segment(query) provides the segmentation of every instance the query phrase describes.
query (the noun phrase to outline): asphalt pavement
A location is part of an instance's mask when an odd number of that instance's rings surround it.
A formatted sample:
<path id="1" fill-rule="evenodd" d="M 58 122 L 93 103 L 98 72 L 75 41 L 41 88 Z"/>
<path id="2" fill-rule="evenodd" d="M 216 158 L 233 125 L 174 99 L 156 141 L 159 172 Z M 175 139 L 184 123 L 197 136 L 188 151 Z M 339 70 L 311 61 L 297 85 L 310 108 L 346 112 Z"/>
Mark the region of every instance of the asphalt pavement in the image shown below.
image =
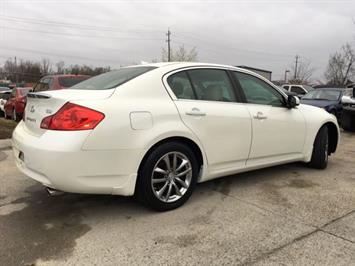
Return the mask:
<path id="1" fill-rule="evenodd" d="M 26 177 L 16 169 L 8 142 L 0 141 L 0 265 L 255 265 L 355 265 L 355 134 L 343 133 L 338 151 L 330 159 L 328 168 L 324 170 L 314 170 L 300 163 L 284 165 L 227 177 L 198 185 L 191 199 L 182 207 L 173 211 L 162 213 L 154 212 L 142 206 L 132 198 L 112 196 L 65 194 L 54 197 L 48 196 L 42 186 Z"/>

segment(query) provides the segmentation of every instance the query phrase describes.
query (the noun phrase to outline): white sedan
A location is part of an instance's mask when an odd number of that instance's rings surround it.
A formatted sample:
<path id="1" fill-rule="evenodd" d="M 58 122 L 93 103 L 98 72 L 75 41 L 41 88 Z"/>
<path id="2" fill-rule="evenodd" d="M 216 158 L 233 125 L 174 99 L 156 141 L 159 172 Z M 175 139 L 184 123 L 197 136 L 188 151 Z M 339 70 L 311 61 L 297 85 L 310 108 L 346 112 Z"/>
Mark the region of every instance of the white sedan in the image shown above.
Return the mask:
<path id="1" fill-rule="evenodd" d="M 28 176 L 52 190 L 79 193 L 109 194 L 130 196 L 136 194 L 142 202 L 157 210 L 169 210 L 181 206 L 191 195 L 196 183 L 236 173 L 297 161 L 308 163 L 313 168 L 326 169 L 329 155 L 335 152 L 339 137 L 339 130 L 336 118 L 322 109 L 306 105 L 300 105 L 297 97 L 287 95 L 280 89 L 264 78 L 250 71 L 230 66 L 196 63 L 160 63 L 122 68 L 89 79 L 69 89 L 29 94 L 24 119 L 17 127 L 13 134 L 13 148 L 18 168 Z"/>

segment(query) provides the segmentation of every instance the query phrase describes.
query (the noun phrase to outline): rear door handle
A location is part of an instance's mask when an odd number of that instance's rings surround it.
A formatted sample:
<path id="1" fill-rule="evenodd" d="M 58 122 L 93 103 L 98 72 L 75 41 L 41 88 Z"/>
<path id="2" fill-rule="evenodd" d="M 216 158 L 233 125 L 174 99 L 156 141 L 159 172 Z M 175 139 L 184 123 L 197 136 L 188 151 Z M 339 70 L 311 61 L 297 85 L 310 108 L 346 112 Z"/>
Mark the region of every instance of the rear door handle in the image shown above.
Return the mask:
<path id="1" fill-rule="evenodd" d="M 206 113 L 200 111 L 200 109 L 196 108 L 192 108 L 191 111 L 187 111 L 186 114 L 186 115 L 195 116 L 206 116 Z"/>
<path id="2" fill-rule="evenodd" d="M 267 115 L 266 117 L 262 112 L 258 112 L 256 113 L 258 114 L 254 115 L 254 119 L 263 120 L 267 119 Z"/>

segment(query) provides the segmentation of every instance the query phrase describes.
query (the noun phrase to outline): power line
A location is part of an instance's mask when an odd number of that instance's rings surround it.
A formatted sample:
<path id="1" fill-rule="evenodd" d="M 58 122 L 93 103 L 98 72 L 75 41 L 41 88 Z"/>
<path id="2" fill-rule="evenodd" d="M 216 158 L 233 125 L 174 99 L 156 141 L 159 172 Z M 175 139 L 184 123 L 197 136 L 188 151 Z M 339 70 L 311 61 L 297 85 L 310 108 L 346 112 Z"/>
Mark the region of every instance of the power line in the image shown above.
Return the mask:
<path id="1" fill-rule="evenodd" d="M 0 46 L 1 49 L 13 51 L 18 52 L 33 53 L 45 55 L 50 56 L 58 57 L 63 58 L 61 57 L 68 58 L 74 58 L 83 60 L 96 61 L 104 62 L 121 63 L 117 61 L 119 60 L 102 59 L 92 58 L 80 56 L 70 55 L 68 55 L 53 53 L 46 52 L 30 49 L 15 48 L 13 47 L 9 48 L 9 47 Z"/>
<path id="2" fill-rule="evenodd" d="M 118 28 L 113 27 L 101 26 L 85 25 L 81 24 L 69 23 L 52 21 L 46 20 L 42 20 L 30 18 L 25 18 L 8 16 L 4 16 L 0 15 L 0 20 L 8 21 L 27 24 L 45 25 L 53 27 L 60 27 L 73 29 L 74 28 L 85 30 L 96 31 L 115 32 L 126 33 L 128 32 L 133 33 L 131 32 L 140 33 L 153 33 L 160 34 L 161 32 L 162 31 L 154 30 L 155 31 L 149 30 L 148 32 L 145 30 L 134 31 L 130 30 L 129 31 Z"/>
<path id="3" fill-rule="evenodd" d="M 85 38 L 94 38 L 99 39 L 97 38 L 106 39 L 114 39 L 123 40 L 146 41 L 157 41 L 157 40 L 161 41 L 164 39 L 158 38 L 144 38 L 124 37 L 110 37 L 99 35 L 101 36 L 93 35 L 83 35 L 66 33 L 56 32 L 52 32 L 39 30 L 35 30 L 29 29 L 4 26 L 1 26 L 1 28 L 6 29 L 18 31 L 31 32 L 41 33 L 48 34 L 64 36 L 82 37 Z"/>

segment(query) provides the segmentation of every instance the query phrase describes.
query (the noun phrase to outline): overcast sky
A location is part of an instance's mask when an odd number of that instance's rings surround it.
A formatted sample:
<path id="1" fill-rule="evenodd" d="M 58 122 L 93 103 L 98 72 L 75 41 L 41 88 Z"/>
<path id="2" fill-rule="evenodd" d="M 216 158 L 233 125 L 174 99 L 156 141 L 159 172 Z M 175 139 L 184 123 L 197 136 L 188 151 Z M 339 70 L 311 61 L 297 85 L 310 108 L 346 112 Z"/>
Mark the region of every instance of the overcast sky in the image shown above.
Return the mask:
<path id="1" fill-rule="evenodd" d="M 355 0 L 335 0 L 283 1 L 279 0 L 269 1 L 254 0 L 248 1 L 183 1 L 100 1 L 50 0 L 44 1 L 0 0 L 0 63 L 10 57 L 38 60 L 45 57 L 50 59 L 52 63 L 62 60 L 68 65 L 77 63 L 95 66 L 108 66 L 116 67 L 142 61 L 161 60 L 161 49 L 166 46 L 166 31 L 170 27 L 173 49 L 183 44 L 189 49 L 196 46 L 199 61 L 237 65 L 245 65 L 272 70 L 274 80 L 283 78 L 285 70 L 293 64 L 297 53 L 303 62 L 310 60 L 315 70 L 314 79 L 323 79 L 323 74 L 330 54 L 340 49 L 344 43 L 349 42 L 354 46 L 355 28 Z"/>

